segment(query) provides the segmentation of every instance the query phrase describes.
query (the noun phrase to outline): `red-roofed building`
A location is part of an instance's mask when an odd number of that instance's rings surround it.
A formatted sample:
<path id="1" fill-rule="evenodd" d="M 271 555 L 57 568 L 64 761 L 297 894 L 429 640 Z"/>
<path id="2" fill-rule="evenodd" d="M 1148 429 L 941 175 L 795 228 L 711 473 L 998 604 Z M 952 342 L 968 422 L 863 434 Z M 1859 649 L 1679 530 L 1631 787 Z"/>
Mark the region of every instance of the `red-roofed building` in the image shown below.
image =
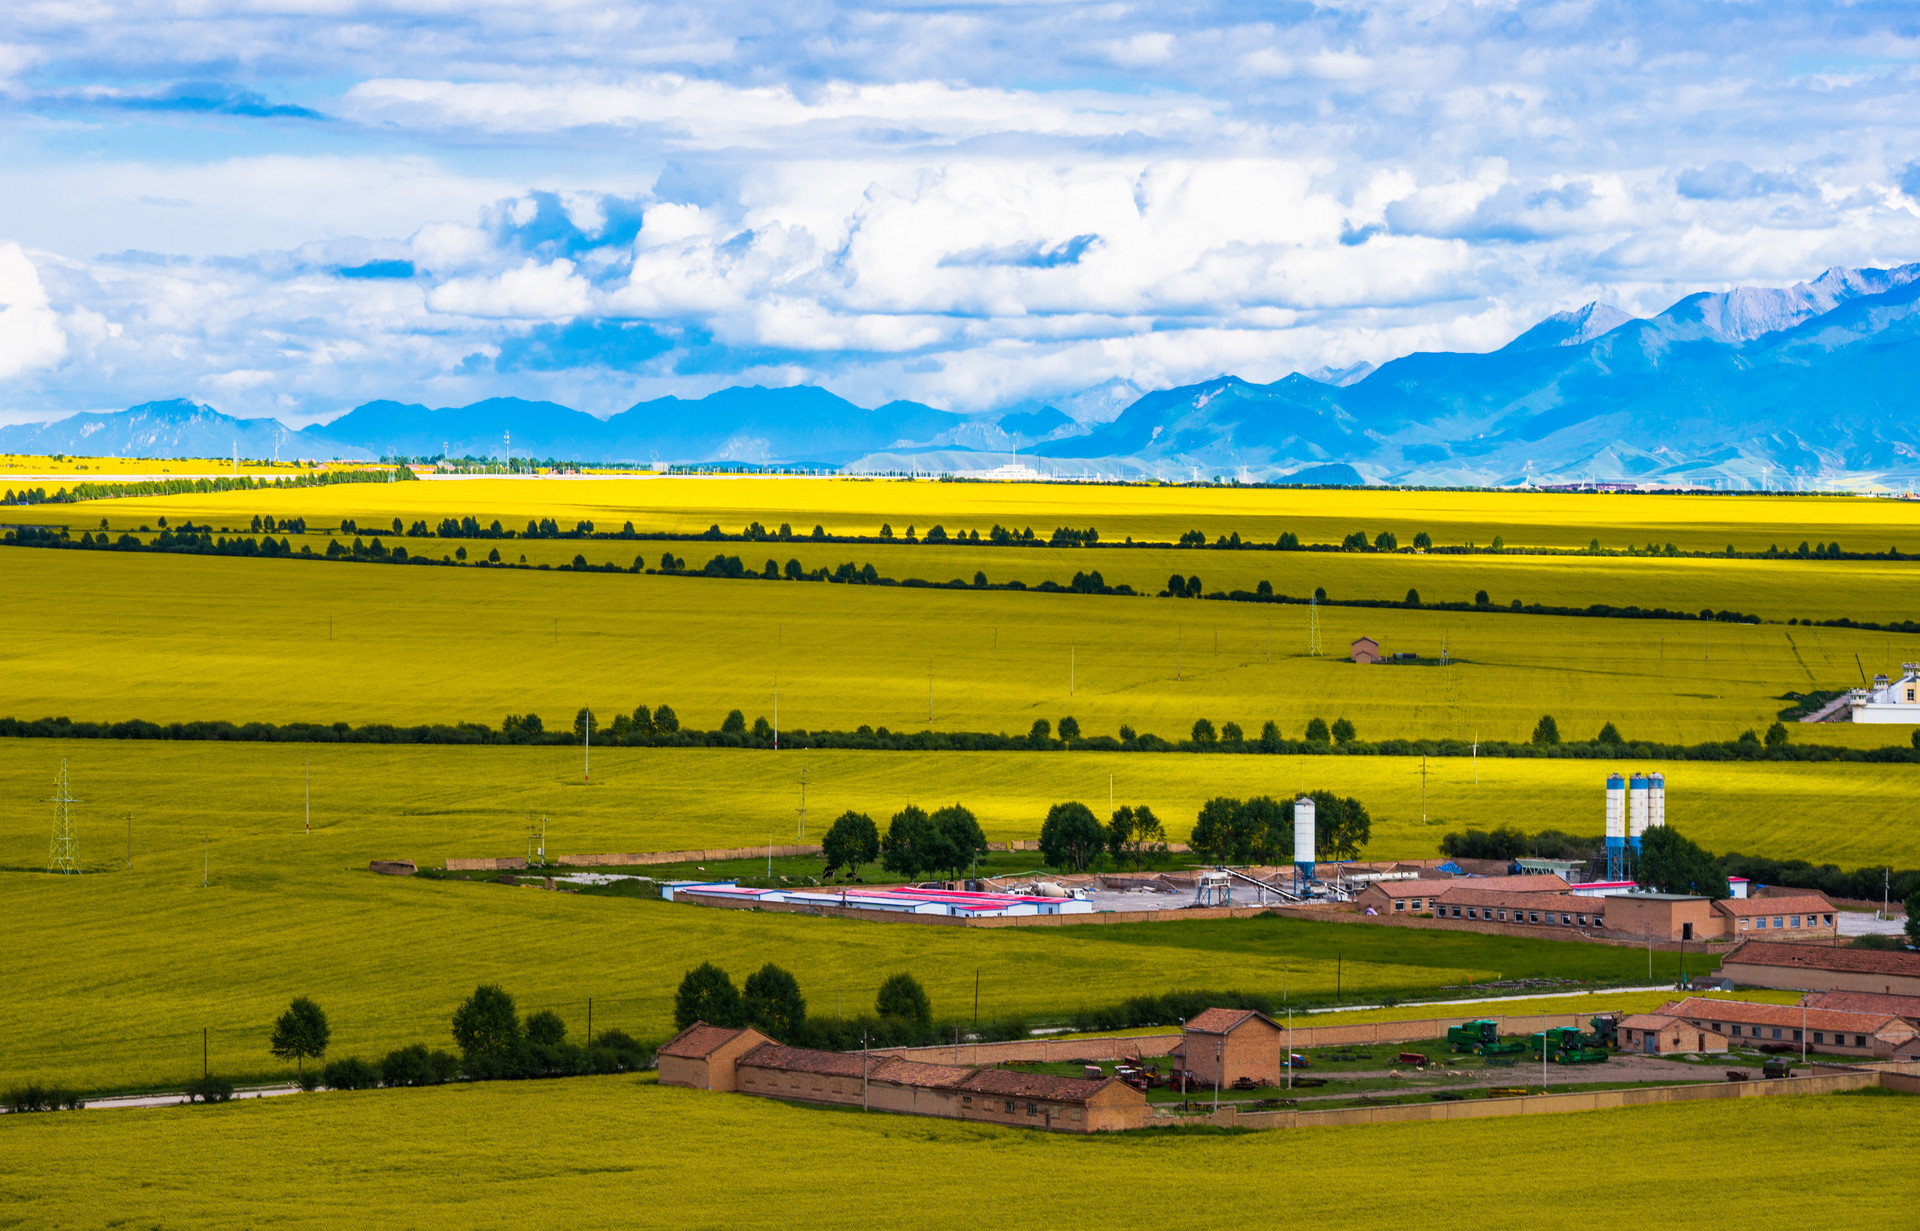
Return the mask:
<path id="1" fill-rule="evenodd" d="M 1724 1031 L 1734 1045 L 1804 1044 L 1809 1051 L 1883 1057 L 1910 1050 L 1920 1031 L 1903 1018 L 1883 1013 L 1856 1013 L 1803 1006 L 1762 1004 L 1712 998 L 1691 997 L 1662 1006 L 1656 1013 L 1685 1020 L 1698 1028 Z"/>
<path id="2" fill-rule="evenodd" d="M 1283 1073 L 1285 1030 L 1265 1015 L 1251 1010 L 1210 1008 L 1185 1021 L 1182 1048 L 1186 1067 L 1203 1086 L 1228 1088 L 1243 1077 L 1271 1086 L 1279 1083 Z"/>
<path id="3" fill-rule="evenodd" d="M 1920 996 L 1920 954 L 1767 941 L 1752 938 L 1729 952 L 1722 958 L 1721 971 L 1742 985 L 1814 991 L 1863 991 L 1887 995 Z"/>
<path id="4" fill-rule="evenodd" d="M 657 1054 L 660 1084 L 731 1092 L 736 1089 L 736 1059 L 761 1045 L 771 1043 L 767 1036 L 750 1027 L 740 1029 L 715 1026 L 696 1021 L 661 1047 Z"/>
<path id="5" fill-rule="evenodd" d="M 1618 1044 L 1621 1050 L 1655 1054 L 1690 1053 L 1723 1053 L 1729 1050 L 1728 1036 L 1722 1031 L 1662 1012 L 1629 1016 L 1618 1023 Z"/>
<path id="6" fill-rule="evenodd" d="M 1920 1027 L 1920 996 L 1910 996 L 1851 991 L 1825 991 L 1809 993 L 1802 1001 L 1812 1007 L 1842 1011 L 1895 1015 Z"/>
<path id="7" fill-rule="evenodd" d="M 1774 896 L 1719 901 L 1713 907 L 1728 920 L 1727 933 L 1737 938 L 1755 935 L 1771 940 L 1831 939 L 1837 935 L 1835 907 L 1825 897 L 1815 893 L 1793 896 Z"/>

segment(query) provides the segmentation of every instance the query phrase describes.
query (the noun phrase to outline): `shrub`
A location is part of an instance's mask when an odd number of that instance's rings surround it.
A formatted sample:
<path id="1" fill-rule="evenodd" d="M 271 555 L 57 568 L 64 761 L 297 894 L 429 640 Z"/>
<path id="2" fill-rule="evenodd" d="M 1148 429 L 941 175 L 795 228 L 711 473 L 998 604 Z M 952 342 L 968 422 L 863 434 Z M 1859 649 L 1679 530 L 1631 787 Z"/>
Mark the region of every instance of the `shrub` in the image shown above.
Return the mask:
<path id="1" fill-rule="evenodd" d="M 1323 718 L 1316 717 L 1308 723 L 1305 732 L 1305 740 L 1310 743 L 1326 744 L 1330 741 L 1331 736 L 1329 727 Z"/>
<path id="2" fill-rule="evenodd" d="M 745 979 L 742 998 L 745 1015 L 749 1022 L 775 1039 L 787 1041 L 797 1038 L 806 1018 L 806 1004 L 795 977 L 783 968 L 770 963 Z"/>
<path id="3" fill-rule="evenodd" d="M 207 1075 L 189 1082 L 184 1089 L 188 1102 L 219 1103 L 231 1101 L 235 1089 L 231 1083 L 217 1076 Z"/>
<path id="4" fill-rule="evenodd" d="M 389 1053 L 379 1066 L 380 1083 L 389 1087 L 417 1087 L 444 1084 L 459 1073 L 459 1060 L 450 1053 L 436 1049 L 431 1051 L 421 1044 L 415 1044 Z"/>
<path id="5" fill-rule="evenodd" d="M 876 1000 L 876 1010 L 882 1018 L 893 1018 L 924 1029 L 931 1021 L 930 1002 L 923 988 L 910 974 L 904 972 L 890 977 L 881 987 Z"/>
<path id="6" fill-rule="evenodd" d="M 74 1092 L 58 1088 L 43 1087 L 37 1084 L 30 1084 L 10 1090 L 5 1097 L 5 1104 L 12 1113 L 48 1112 L 62 1109 L 75 1110 L 84 1108 L 86 1102 Z"/>
<path id="7" fill-rule="evenodd" d="M 1217 736 L 1213 724 L 1207 718 L 1202 718 L 1195 721 L 1192 728 L 1191 735 L 1192 741 L 1199 744 L 1211 744 L 1216 742 Z"/>
<path id="8" fill-rule="evenodd" d="M 375 1067 L 356 1057 L 349 1057 L 327 1063 L 322 1073 L 323 1082 L 331 1090 L 357 1090 L 374 1088 L 380 1084 L 381 1074 Z"/>
<path id="9" fill-rule="evenodd" d="M 1353 724 L 1345 717 L 1341 717 L 1332 724 L 1330 731 L 1332 739 L 1339 744 L 1346 744 L 1356 739 L 1356 730 Z"/>

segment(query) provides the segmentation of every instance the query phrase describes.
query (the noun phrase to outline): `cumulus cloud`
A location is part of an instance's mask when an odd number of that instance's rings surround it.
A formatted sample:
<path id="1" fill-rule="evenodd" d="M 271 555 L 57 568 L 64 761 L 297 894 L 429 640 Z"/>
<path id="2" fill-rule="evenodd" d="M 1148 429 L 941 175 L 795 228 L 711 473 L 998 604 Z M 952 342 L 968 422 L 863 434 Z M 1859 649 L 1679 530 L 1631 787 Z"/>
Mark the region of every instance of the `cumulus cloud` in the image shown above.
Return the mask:
<path id="1" fill-rule="evenodd" d="M 1352 3 L 1260 12 L 1070 1 L 1032 6 L 861 8 L 482 1 L 451 17 L 432 0 L 353 8 L 210 1 L 185 8 L 92 0 L 84 23 L 37 5 L 0 12 L 0 107 L 9 122 L 1 354 L 12 404 L 62 409 L 76 387 L 130 401 L 195 388 L 227 410 L 312 416 L 387 396 L 444 403 L 509 392 L 611 411 L 644 396 L 750 381 L 814 380 L 870 402 L 905 396 L 968 409 L 1091 387 L 1149 387 L 1233 371 L 1254 380 L 1434 347 L 1493 348 L 1551 311 L 1599 297 L 1650 314 L 1690 291 L 1806 279 L 1828 265 L 1887 264 L 1920 258 L 1920 82 L 1905 67 L 1913 45 L 1893 9 L 1853 7 L 1843 28 L 1818 6 L 1763 6 L 1734 23 L 1702 20 L 1685 6 Z"/>
<path id="2" fill-rule="evenodd" d="M 67 357 L 68 342 L 59 317 L 52 307 L 35 265 L 17 243 L 0 243 L 0 382 L 33 370 L 55 366 Z"/>

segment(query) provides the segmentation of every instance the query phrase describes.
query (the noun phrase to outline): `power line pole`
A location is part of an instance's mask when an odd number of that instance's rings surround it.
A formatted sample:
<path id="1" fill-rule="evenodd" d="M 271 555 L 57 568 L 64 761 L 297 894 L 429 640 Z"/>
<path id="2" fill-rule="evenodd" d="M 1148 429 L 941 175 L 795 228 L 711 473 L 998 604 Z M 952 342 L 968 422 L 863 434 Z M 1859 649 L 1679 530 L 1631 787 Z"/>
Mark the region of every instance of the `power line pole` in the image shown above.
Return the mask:
<path id="1" fill-rule="evenodd" d="M 78 874 L 75 850 L 75 837 L 71 807 L 77 801 L 71 795 L 67 760 L 63 757 L 56 781 L 56 793 L 50 800 L 55 810 L 55 818 L 50 847 L 48 872 L 62 874 Z"/>
<path id="2" fill-rule="evenodd" d="M 799 841 L 804 844 L 805 834 L 805 819 L 806 803 L 805 799 L 807 782 L 807 769 L 803 763 L 800 787 L 799 822 Z"/>

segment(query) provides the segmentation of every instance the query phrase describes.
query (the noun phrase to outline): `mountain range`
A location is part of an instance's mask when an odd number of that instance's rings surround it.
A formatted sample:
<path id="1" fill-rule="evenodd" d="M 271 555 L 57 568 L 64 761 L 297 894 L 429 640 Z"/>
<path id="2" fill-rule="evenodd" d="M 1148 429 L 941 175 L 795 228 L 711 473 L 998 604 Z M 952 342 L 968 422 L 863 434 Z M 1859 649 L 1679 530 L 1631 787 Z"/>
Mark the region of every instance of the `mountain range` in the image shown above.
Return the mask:
<path id="1" fill-rule="evenodd" d="M 0 450 L 159 457 L 247 455 L 251 457 L 502 456 L 510 433 L 514 456 L 638 462 L 738 462 L 890 470 L 1263 481 L 1484 486 L 1584 482 L 1786 487 L 1838 480 L 1912 487 L 1920 478 L 1920 425 L 1913 386 L 1920 371 L 1920 262 L 1889 269 L 1834 269 L 1805 284 L 1690 295 L 1650 319 L 1598 302 L 1545 319 L 1493 353 L 1425 353 L 1254 384 L 1233 376 L 1147 393 L 1118 380 L 1055 402 L 1027 402 L 989 414 L 959 414 L 901 400 L 867 410 L 818 387 L 732 387 L 699 399 L 656 398 L 603 419 L 553 403 L 500 397 L 453 409 L 379 400 L 298 432 L 270 419 L 237 420 L 187 400 L 148 403 L 125 411 L 0 428 Z"/>

